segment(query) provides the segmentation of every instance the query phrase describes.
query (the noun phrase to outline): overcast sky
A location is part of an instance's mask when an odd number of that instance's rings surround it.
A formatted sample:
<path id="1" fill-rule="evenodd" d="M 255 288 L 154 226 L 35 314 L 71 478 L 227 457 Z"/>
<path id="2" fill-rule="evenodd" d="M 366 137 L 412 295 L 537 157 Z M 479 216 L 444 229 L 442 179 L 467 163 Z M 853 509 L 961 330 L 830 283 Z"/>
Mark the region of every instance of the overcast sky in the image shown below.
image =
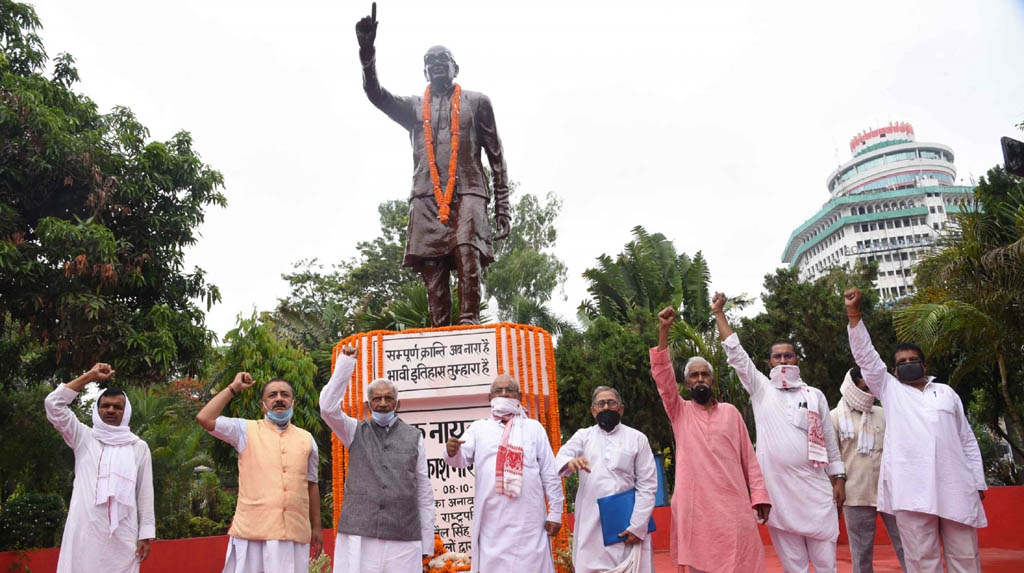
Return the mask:
<path id="1" fill-rule="evenodd" d="M 458 83 L 492 98 L 510 175 L 524 193 L 556 193 L 565 204 L 559 223 L 558 255 L 567 263 L 570 277 L 552 307 L 569 318 L 587 294 L 581 274 L 601 253 L 618 254 L 637 224 L 670 237 L 681 252 L 705 252 L 717 291 L 760 295 L 763 276 L 777 267 L 788 236 L 828 200 L 825 176 L 850 157 L 849 140 L 859 131 L 898 121 L 910 121 L 919 139 L 952 146 L 960 178 L 977 177 L 1002 160 L 998 140 L 1024 119 L 1024 1 L 830 2 L 414 2 L 381 0 L 378 5 L 377 62 L 382 85 L 398 95 L 423 93 L 422 54 L 433 43 L 449 46 L 461 67 Z M 130 106 L 156 139 L 165 140 L 181 129 L 191 131 L 202 159 L 225 175 L 228 208 L 210 208 L 197 246 L 188 252 L 187 265 L 203 267 L 224 298 L 207 316 L 208 326 L 221 336 L 233 327 L 237 314 L 271 309 L 288 288 L 280 276 L 302 257 L 332 262 L 354 257 L 356 243 L 378 234 L 377 205 L 383 200 L 408 197 L 412 167 L 408 135 L 365 100 L 353 24 L 370 10 L 370 2 L 282 2 L 91 0 L 36 1 L 48 54 L 73 53 L 82 79 L 78 87 L 105 111 L 116 105 Z"/>

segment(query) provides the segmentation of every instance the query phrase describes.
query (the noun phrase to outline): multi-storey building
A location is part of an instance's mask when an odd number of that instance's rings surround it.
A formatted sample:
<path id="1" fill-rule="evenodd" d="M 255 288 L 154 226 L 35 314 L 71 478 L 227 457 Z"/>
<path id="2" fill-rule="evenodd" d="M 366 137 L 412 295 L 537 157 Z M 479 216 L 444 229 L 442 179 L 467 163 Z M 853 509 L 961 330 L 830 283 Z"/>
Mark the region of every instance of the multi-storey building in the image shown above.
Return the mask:
<path id="1" fill-rule="evenodd" d="M 947 215 L 974 203 L 973 187 L 954 185 L 956 175 L 953 150 L 944 144 L 916 142 L 911 124 L 899 123 L 857 134 L 849 143 L 853 158 L 831 173 L 826 182 L 831 197 L 816 214 L 802 224 L 790 235 L 781 260 L 798 269 L 802 280 L 813 280 L 833 266 L 876 261 L 880 264 L 876 287 L 883 299 L 891 299 L 913 293 L 914 264 L 934 243 L 947 226 Z"/>

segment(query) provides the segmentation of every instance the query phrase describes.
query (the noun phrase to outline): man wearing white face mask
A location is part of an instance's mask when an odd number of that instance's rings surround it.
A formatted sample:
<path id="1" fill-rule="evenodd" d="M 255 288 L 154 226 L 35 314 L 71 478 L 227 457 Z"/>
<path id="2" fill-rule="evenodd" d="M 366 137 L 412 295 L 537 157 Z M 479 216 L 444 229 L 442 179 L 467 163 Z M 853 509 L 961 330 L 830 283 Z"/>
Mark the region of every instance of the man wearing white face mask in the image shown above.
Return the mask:
<path id="1" fill-rule="evenodd" d="M 75 481 L 56 571 L 62 573 L 77 571 L 90 572 L 135 573 L 150 551 L 150 541 L 155 537 L 151 459 L 148 445 L 130 431 L 131 405 L 123 391 L 108 387 L 94 403 L 92 410 L 92 427 L 82 424 L 68 406 L 88 383 L 108 380 L 115 373 L 108 364 L 98 363 L 87 372 L 69 383 L 61 385 L 48 395 L 45 401 L 47 417 L 75 453 Z"/>
<path id="2" fill-rule="evenodd" d="M 799 357 L 792 343 L 780 342 L 773 344 L 769 353 L 770 376 L 762 374 L 741 346 L 724 313 L 725 295 L 716 292 L 712 300 L 712 310 L 729 363 L 750 395 L 757 431 L 757 456 L 773 506 L 767 523 L 774 547 L 786 572 L 806 572 L 812 563 L 816 572 L 836 571 L 836 543 L 838 536 L 838 510 L 845 501 L 845 474 L 826 398 L 820 390 L 809 386 L 799 378 Z"/>
<path id="3" fill-rule="evenodd" d="M 433 555 L 434 513 L 433 491 L 428 475 L 423 433 L 396 417 L 399 406 L 395 384 L 385 379 L 377 379 L 367 386 L 367 407 L 371 414 L 371 420 L 358 421 L 342 411 L 341 404 L 356 366 L 356 346 L 346 346 L 337 358 L 333 375 L 320 393 L 321 416 L 349 452 L 349 463 L 337 532 L 334 557 L 334 573 L 418 573 L 423 570 L 422 557 Z"/>
<path id="4" fill-rule="evenodd" d="M 518 383 L 509 375 L 500 375 L 493 381 L 489 395 L 493 417 L 473 422 L 460 437 L 452 437 L 447 442 L 445 460 L 451 466 L 461 468 L 475 465 L 475 489 L 472 537 L 472 573 L 554 573 L 549 536 L 558 535 L 563 504 L 563 492 L 552 450 L 543 426 L 535 420 L 528 418 L 520 402 L 521 393 Z M 545 512 L 545 494 L 548 506 Z"/>
<path id="5" fill-rule="evenodd" d="M 862 292 L 854 288 L 845 293 L 850 348 L 869 389 L 882 403 L 888 429 L 879 473 L 877 500 L 878 510 L 895 515 L 902 542 L 907 571 L 941 573 L 943 553 L 948 571 L 960 573 L 981 571 L 976 528 L 987 527 L 987 520 L 982 503 L 987 488 L 980 450 L 958 394 L 949 386 L 937 383 L 927 374 L 923 351 L 912 343 L 899 343 L 895 349 L 893 374 L 888 373 L 885 364 L 875 349 L 861 317 Z"/>
<path id="6" fill-rule="evenodd" d="M 251 387 L 256 382 L 248 372 L 239 372 L 229 385 L 210 400 L 197 415 L 197 422 L 215 437 L 233 446 L 238 453 L 239 485 L 237 506 L 231 526 L 223 573 L 307 573 L 311 545 L 318 554 L 322 545 L 318 475 L 319 456 L 315 441 L 310 433 L 291 424 L 295 397 L 292 385 L 284 379 L 272 379 L 264 385 L 260 403 L 266 417 L 257 421 L 219 416 L 231 399 Z"/>

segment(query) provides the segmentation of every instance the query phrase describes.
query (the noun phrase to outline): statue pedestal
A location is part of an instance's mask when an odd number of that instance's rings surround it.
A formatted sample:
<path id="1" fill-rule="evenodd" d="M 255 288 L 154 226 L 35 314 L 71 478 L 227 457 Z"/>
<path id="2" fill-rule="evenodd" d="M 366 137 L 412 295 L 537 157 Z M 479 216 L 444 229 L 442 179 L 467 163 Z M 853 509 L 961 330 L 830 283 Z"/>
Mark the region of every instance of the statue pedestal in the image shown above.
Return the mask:
<path id="1" fill-rule="evenodd" d="M 350 336 L 335 345 L 332 362 L 346 345 L 358 345 L 357 366 L 342 405 L 345 412 L 358 420 L 370 417 L 366 402 L 366 388 L 374 379 L 383 378 L 395 382 L 399 393 L 401 419 L 423 433 L 430 477 L 435 499 L 435 532 L 440 535 L 449 551 L 470 552 L 474 494 L 474 478 L 469 469 L 450 468 L 443 460 L 445 445 L 449 437 L 458 437 L 473 421 L 491 416 L 488 395 L 493 378 L 502 374 L 512 375 L 520 384 L 523 405 L 531 416 L 545 427 L 553 450 L 557 453 L 561 440 L 553 346 L 550 334 L 539 327 L 509 323 L 468 325 L 400 331 L 373 331 Z M 334 435 L 332 439 L 334 514 L 336 524 L 342 504 L 349 454 Z M 555 548 L 567 548 L 568 528 L 564 526 L 554 544 Z"/>

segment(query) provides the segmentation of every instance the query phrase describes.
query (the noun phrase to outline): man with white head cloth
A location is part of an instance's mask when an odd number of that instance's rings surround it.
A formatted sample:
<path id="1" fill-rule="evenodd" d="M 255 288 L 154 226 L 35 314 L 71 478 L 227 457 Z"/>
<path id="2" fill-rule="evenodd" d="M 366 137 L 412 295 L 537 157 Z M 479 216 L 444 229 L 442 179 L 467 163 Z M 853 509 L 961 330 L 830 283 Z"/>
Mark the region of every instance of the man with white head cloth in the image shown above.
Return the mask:
<path id="1" fill-rule="evenodd" d="M 472 533 L 472 573 L 554 573 L 549 537 L 559 534 L 564 497 L 551 446 L 543 426 L 537 421 L 528 417 L 520 402 L 521 390 L 515 379 L 508 375 L 500 375 L 492 383 L 489 395 L 492 416 L 472 423 L 460 437 L 451 437 L 446 444 L 445 462 L 454 467 L 465 468 L 472 464 L 475 469 L 475 488 Z"/>
<path id="2" fill-rule="evenodd" d="M 651 539 L 648 534 L 648 523 L 653 511 L 658 483 L 655 462 L 648 438 L 641 432 L 620 423 L 625 407 L 617 390 L 607 386 L 599 386 L 593 390 L 591 412 L 597 424 L 579 430 L 560 449 L 554 463 L 563 477 L 579 471 L 579 483 L 575 505 L 575 523 L 573 541 L 573 565 L 576 573 L 603 573 L 614 568 L 631 559 L 635 568 L 627 570 L 648 573 L 653 571 Z M 604 546 L 597 499 L 635 488 L 635 502 L 628 527 L 618 534 L 625 543 Z"/>
<path id="3" fill-rule="evenodd" d="M 89 383 L 107 381 L 115 372 L 108 364 L 98 363 L 83 375 L 68 383 L 61 385 L 48 395 L 45 401 L 47 417 L 75 453 L 75 476 L 73 492 L 61 545 L 57 568 L 58 573 L 85 572 L 124 573 L 137 572 L 141 563 L 149 554 L 151 541 L 155 536 L 151 458 L 148 444 L 130 432 L 131 405 L 123 391 L 109 387 L 102 393 L 92 407 L 92 428 L 80 422 L 68 406 Z"/>
<path id="4" fill-rule="evenodd" d="M 432 487 L 428 476 L 425 446 L 422 433 L 397 417 L 399 406 L 397 387 L 387 379 L 376 379 L 367 388 L 367 407 L 372 415 L 370 420 L 357 421 L 342 410 L 341 404 L 356 366 L 356 347 L 347 345 L 337 357 L 333 376 L 321 391 L 319 403 L 322 417 L 349 452 L 348 472 L 337 530 L 333 573 L 419 573 L 423 569 L 422 558 L 434 554 L 434 503 Z"/>

